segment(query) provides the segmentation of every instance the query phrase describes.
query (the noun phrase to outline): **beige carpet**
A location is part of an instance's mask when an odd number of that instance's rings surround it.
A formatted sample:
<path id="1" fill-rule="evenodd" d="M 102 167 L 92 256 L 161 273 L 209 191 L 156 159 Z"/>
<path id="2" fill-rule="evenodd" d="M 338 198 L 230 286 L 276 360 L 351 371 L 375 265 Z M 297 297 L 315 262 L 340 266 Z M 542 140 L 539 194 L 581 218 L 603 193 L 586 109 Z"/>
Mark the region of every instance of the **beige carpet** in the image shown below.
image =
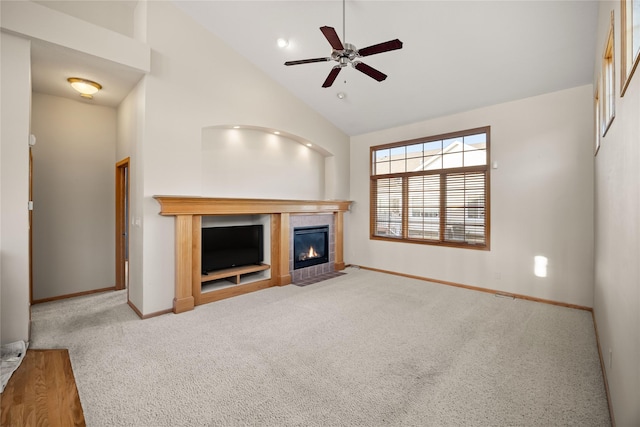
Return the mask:
<path id="1" fill-rule="evenodd" d="M 290 286 L 265 290 L 197 307 L 194 311 L 177 315 L 170 314 L 142 321 L 127 307 L 125 290 L 33 306 L 33 348 L 69 348 L 87 426 L 404 426 L 608 426 L 610 422 L 590 312 L 503 297 L 357 269 L 347 269 L 346 275 L 304 287 Z"/>

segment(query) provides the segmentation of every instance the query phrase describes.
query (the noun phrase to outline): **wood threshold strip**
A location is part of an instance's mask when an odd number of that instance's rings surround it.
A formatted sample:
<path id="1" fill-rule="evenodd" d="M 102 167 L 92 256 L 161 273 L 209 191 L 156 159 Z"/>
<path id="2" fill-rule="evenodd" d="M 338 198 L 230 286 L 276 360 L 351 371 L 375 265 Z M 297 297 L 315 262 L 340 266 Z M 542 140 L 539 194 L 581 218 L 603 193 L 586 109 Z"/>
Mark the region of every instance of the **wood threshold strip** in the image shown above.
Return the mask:
<path id="1" fill-rule="evenodd" d="M 492 289 L 467 285 L 454 282 L 446 281 L 413 275 L 395 272 L 391 271 L 363 266 L 353 266 L 366 270 L 374 271 L 404 277 L 425 281 L 457 287 L 477 291 L 494 294 L 503 297 L 509 297 L 554 305 L 570 308 L 593 312 L 592 308 L 590 307 L 567 303 L 550 300 L 519 294 L 514 294 Z"/>
<path id="2" fill-rule="evenodd" d="M 29 349 L 18 369 L 14 372 L 2 394 L 0 424 L 4 426 L 20 426 L 24 427 L 37 426 L 58 426 L 62 427 L 73 426 L 86 426 L 85 421 L 67 349 L 41 350 L 35 350 Z"/>
<path id="3" fill-rule="evenodd" d="M 69 294 L 52 297 L 45 298 L 32 301 L 32 304 L 37 304 L 54 301 L 82 296 L 98 293 L 117 290 L 115 286 L 114 287 L 110 287 L 97 289 Z"/>

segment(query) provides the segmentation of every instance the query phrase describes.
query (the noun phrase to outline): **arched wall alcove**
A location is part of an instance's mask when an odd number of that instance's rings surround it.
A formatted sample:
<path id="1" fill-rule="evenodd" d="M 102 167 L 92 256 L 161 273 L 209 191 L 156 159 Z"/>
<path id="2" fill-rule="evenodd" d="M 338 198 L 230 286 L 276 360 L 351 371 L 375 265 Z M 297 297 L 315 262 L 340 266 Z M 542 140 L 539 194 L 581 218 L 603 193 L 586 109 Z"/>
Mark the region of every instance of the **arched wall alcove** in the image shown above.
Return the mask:
<path id="1" fill-rule="evenodd" d="M 267 198 L 279 199 L 322 200 L 327 198 L 327 170 L 331 167 L 333 155 L 325 149 L 315 143 L 280 130 L 255 126 L 239 125 L 221 125 L 202 128 L 202 154 L 201 158 L 202 176 L 202 196 L 213 197 Z"/>

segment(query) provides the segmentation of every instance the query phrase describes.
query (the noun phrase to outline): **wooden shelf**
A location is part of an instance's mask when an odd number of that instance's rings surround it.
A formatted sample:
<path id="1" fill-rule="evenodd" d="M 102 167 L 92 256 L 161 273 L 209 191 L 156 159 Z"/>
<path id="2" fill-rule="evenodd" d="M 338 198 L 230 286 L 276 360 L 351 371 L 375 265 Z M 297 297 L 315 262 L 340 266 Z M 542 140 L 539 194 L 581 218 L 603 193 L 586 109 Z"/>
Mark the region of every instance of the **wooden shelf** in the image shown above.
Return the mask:
<path id="1" fill-rule="evenodd" d="M 155 195 L 154 197 L 161 205 L 160 215 L 226 215 L 259 214 L 302 213 L 317 213 L 324 212 L 328 213 L 339 212 L 344 212 L 349 209 L 351 202 L 342 200 L 327 200 L 323 201 L 264 199 L 213 198 L 189 196 L 181 196 Z"/>
<path id="2" fill-rule="evenodd" d="M 266 270 L 270 268 L 270 265 L 264 264 L 258 265 L 252 265 L 229 268 L 215 271 L 201 276 L 201 283 L 203 283 L 220 279 L 227 279 L 231 281 L 236 285 L 240 284 L 240 276 L 242 275 Z"/>

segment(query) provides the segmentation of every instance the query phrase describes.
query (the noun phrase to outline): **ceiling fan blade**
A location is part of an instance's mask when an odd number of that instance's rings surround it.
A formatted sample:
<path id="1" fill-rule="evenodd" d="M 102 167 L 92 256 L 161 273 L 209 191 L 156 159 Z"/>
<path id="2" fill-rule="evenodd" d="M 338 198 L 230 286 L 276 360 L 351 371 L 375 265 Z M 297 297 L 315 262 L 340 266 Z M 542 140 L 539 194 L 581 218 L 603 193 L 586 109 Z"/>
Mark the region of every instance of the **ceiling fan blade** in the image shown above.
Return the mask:
<path id="1" fill-rule="evenodd" d="M 329 57 L 324 57 L 322 58 L 316 58 L 300 60 L 292 61 L 288 61 L 283 64 L 287 66 L 305 64 L 309 63 L 324 62 L 329 61 L 332 59 Z"/>
<path id="2" fill-rule="evenodd" d="M 358 50 L 359 55 L 362 57 L 368 56 L 393 50 L 402 49 L 403 43 L 398 39 L 393 40 L 366 47 Z"/>
<path id="3" fill-rule="evenodd" d="M 363 73 L 380 82 L 386 79 L 387 75 L 362 62 L 357 62 L 354 66 L 357 70 Z"/>
<path id="4" fill-rule="evenodd" d="M 328 76 L 322 86 L 324 88 L 330 87 L 334 82 L 338 75 L 342 67 L 338 66 L 334 66 L 330 72 Z"/>
<path id="5" fill-rule="evenodd" d="M 334 28 L 328 26 L 319 27 L 325 37 L 331 45 L 333 49 L 338 50 L 344 50 L 344 47 L 341 41 Z"/>

